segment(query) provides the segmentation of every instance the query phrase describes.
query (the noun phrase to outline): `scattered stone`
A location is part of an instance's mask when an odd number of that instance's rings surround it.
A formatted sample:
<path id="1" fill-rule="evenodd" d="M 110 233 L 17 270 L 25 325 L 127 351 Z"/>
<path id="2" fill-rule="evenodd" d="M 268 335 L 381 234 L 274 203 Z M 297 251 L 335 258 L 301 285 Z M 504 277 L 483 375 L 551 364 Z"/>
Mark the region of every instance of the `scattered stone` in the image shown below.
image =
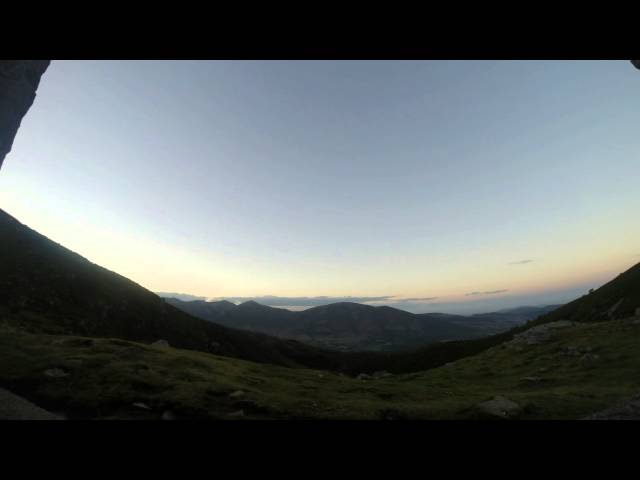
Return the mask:
<path id="1" fill-rule="evenodd" d="M 240 410 L 227 414 L 227 417 L 232 417 L 230 418 L 237 417 L 244 417 L 244 410 Z"/>
<path id="2" fill-rule="evenodd" d="M 177 420 L 177 418 L 174 413 L 170 410 L 166 410 L 162 415 L 162 420 Z"/>
<path id="3" fill-rule="evenodd" d="M 234 398 L 239 398 L 244 396 L 245 394 L 245 392 L 241 390 L 237 390 L 230 394 L 229 397 Z"/>
<path id="4" fill-rule="evenodd" d="M 137 402 L 133 403 L 134 408 L 135 407 L 138 408 L 145 410 L 152 410 L 152 408 L 146 404 L 142 402 Z"/>
<path id="5" fill-rule="evenodd" d="M 509 344 L 516 346 L 516 350 L 521 351 L 523 345 L 531 346 L 533 345 L 537 345 L 546 341 L 550 338 L 550 334 L 549 330 L 552 328 L 559 328 L 551 326 L 555 323 L 556 324 L 560 322 L 555 322 L 534 327 L 533 327 L 515 336 L 513 340 Z"/>
<path id="6" fill-rule="evenodd" d="M 364 373 L 360 373 L 356 378 L 356 379 L 361 380 L 369 380 L 373 378 L 369 375 Z"/>
<path id="7" fill-rule="evenodd" d="M 44 375 L 53 378 L 58 378 L 67 377 L 71 374 L 66 371 L 62 369 L 58 368 L 53 368 L 44 371 Z"/>
<path id="8" fill-rule="evenodd" d="M 170 347 L 170 346 L 169 342 L 163 339 L 161 339 L 152 343 L 151 346 L 166 348 Z"/>
<path id="9" fill-rule="evenodd" d="M 522 377 L 520 380 L 524 382 L 534 383 L 538 383 L 542 381 L 542 378 L 535 376 L 529 376 L 527 377 Z"/>
<path id="10" fill-rule="evenodd" d="M 485 414 L 502 418 L 511 418 L 516 416 L 521 412 L 522 408 L 515 402 L 503 396 L 497 396 L 492 399 L 481 403 L 477 405 L 477 408 Z"/>

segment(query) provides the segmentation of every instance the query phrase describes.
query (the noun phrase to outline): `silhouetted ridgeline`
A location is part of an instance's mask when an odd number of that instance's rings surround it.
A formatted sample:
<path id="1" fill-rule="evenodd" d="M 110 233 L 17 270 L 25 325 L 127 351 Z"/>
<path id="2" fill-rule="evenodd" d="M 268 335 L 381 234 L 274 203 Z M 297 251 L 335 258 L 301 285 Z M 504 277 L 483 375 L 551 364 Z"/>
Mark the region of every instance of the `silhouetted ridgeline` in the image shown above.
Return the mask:
<path id="1" fill-rule="evenodd" d="M 23 118 L 33 103 L 41 77 L 51 62 L 47 60 L 0 60 L 0 167 L 1 169 L 6 154 L 10 152 L 16 134 Z"/>

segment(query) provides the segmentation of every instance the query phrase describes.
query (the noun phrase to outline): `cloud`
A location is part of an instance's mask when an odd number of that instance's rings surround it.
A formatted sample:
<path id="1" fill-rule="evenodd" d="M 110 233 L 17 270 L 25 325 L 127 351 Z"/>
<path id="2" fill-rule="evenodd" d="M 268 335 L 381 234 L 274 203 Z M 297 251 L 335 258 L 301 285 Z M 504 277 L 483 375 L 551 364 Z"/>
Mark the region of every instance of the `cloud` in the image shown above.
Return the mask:
<path id="1" fill-rule="evenodd" d="M 511 265 L 521 265 L 531 263 L 535 260 L 530 259 L 526 259 L 524 260 L 516 261 L 508 263 Z"/>
<path id="2" fill-rule="evenodd" d="M 317 297 L 291 297 L 269 296 L 259 296 L 255 297 L 216 297 L 209 300 L 227 300 L 236 303 L 240 303 L 248 301 L 255 301 L 261 304 L 274 307 L 310 307 L 331 304 L 331 303 L 346 302 L 365 303 L 374 302 L 389 301 L 395 296 L 361 297 L 353 297 L 349 296 L 343 297 L 315 296 Z"/>
<path id="3" fill-rule="evenodd" d="M 405 298 L 400 301 L 404 302 L 426 302 L 435 300 L 439 298 L 440 297 L 426 297 L 422 298 Z"/>
<path id="4" fill-rule="evenodd" d="M 507 289 L 502 289 L 500 290 L 489 291 L 479 292 L 473 292 L 465 294 L 465 296 L 474 296 L 491 295 L 503 293 L 510 291 Z"/>

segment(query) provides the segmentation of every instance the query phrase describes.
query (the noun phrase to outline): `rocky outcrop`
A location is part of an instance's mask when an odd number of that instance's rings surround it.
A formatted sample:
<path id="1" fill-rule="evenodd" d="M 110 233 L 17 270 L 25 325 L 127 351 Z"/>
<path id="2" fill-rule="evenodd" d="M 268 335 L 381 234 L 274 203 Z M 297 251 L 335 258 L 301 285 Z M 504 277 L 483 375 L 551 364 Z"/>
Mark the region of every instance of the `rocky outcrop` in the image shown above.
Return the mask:
<path id="1" fill-rule="evenodd" d="M 553 330 L 575 326 L 574 322 L 563 320 L 553 322 L 533 327 L 519 334 L 515 335 L 513 339 L 506 345 L 510 347 L 529 346 L 536 345 L 543 343 L 550 339 Z"/>
<path id="2" fill-rule="evenodd" d="M 58 415 L 54 414 L 35 405 L 29 401 L 10 392 L 4 389 L 0 388 L 0 420 L 62 420 L 63 418 Z"/>
<path id="3" fill-rule="evenodd" d="M 12 145 L 22 119 L 33 104 L 41 77 L 50 64 L 50 60 L 0 60 L 0 169 L 5 157 L 11 150 Z"/>
<path id="4" fill-rule="evenodd" d="M 640 420 L 640 396 L 636 396 L 627 401 L 622 402 L 612 407 L 596 413 L 584 418 L 586 420 Z"/>

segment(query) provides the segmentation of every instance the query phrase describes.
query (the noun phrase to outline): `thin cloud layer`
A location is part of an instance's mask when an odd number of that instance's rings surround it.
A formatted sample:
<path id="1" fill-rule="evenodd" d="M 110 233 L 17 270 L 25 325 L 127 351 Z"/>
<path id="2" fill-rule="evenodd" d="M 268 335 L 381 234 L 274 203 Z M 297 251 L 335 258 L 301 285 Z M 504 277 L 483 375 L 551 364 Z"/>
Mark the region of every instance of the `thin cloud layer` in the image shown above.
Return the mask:
<path id="1" fill-rule="evenodd" d="M 408 298 L 402 299 L 402 302 L 429 302 L 437 299 L 440 297 L 425 297 L 423 298 Z"/>
<path id="2" fill-rule="evenodd" d="M 466 296 L 476 296 L 493 295 L 507 292 L 510 290 L 506 289 L 500 289 L 502 290 L 487 291 L 481 292 L 475 291 L 477 292 L 471 292 L 464 295 Z"/>
<path id="3" fill-rule="evenodd" d="M 534 261 L 531 259 L 526 259 L 524 260 L 516 261 L 508 263 L 511 265 L 521 265 L 531 263 Z"/>

